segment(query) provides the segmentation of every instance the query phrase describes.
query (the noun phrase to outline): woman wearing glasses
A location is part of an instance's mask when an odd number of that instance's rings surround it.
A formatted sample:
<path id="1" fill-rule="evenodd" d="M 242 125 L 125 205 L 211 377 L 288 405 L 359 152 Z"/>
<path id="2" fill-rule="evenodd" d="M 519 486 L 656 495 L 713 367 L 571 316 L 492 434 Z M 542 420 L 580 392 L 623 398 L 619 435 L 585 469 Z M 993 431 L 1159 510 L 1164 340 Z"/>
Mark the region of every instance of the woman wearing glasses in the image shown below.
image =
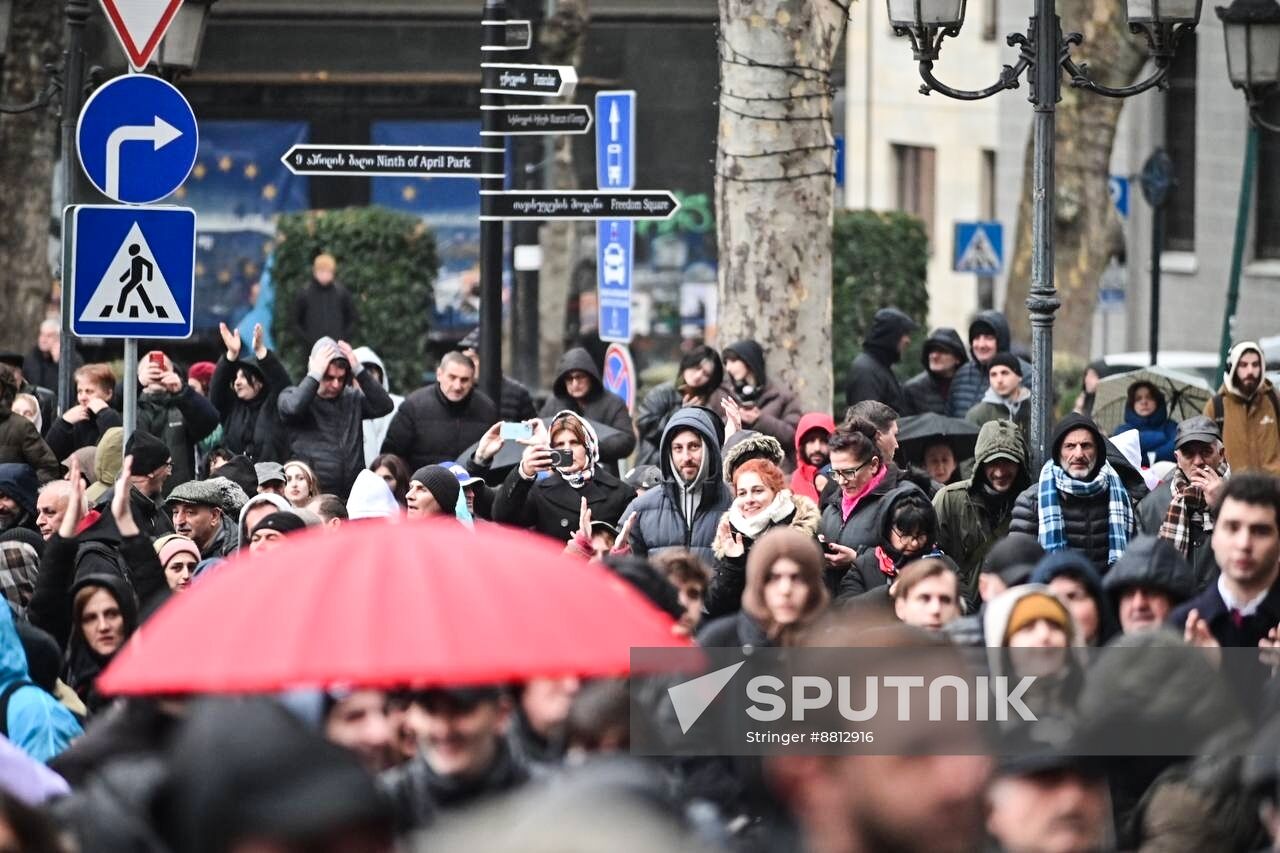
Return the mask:
<path id="1" fill-rule="evenodd" d="M 852 568 L 843 576 L 836 598 L 839 602 L 871 591 L 887 589 L 910 562 L 927 556 L 944 557 L 936 546 L 938 527 L 937 516 L 931 501 L 916 485 L 904 482 L 880 501 L 877 512 L 879 537 L 875 546 L 862 549 Z"/>
<path id="2" fill-rule="evenodd" d="M 899 470 L 882 458 L 876 443 L 876 427 L 866 419 L 854 417 L 842 424 L 829 440 L 831 474 L 839 488 L 829 494 L 824 504 L 819 537 L 824 547 L 826 568 L 824 579 L 833 594 L 862 551 L 879 543 L 880 531 L 877 525 L 877 512 L 880 502 L 899 485 Z"/>

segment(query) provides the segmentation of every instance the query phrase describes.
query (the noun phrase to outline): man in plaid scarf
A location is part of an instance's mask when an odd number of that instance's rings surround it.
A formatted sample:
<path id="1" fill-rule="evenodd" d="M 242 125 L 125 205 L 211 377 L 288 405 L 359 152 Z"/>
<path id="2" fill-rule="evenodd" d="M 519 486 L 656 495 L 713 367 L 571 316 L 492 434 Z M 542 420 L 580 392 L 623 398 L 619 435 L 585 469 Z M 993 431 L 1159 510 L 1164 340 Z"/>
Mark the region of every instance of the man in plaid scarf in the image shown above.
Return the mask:
<path id="1" fill-rule="evenodd" d="M 1159 536 L 1172 542 L 1194 568 L 1197 592 L 1205 587 L 1217 572 L 1211 544 L 1214 519 L 1210 508 L 1232 470 L 1225 460 L 1221 433 L 1213 419 L 1203 416 L 1196 416 L 1179 423 L 1175 439 L 1175 458 L 1178 466 L 1137 506 L 1138 523 L 1142 532 Z"/>

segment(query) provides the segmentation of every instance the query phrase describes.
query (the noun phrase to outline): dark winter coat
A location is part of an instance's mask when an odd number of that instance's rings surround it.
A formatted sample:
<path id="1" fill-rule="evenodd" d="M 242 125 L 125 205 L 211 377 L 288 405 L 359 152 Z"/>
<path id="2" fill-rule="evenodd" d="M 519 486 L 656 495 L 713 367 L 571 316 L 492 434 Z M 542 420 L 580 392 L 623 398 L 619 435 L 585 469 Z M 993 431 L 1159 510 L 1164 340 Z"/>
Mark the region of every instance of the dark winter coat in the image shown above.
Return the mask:
<path id="1" fill-rule="evenodd" d="M 89 416 L 86 420 L 73 424 L 58 416 L 45 434 L 45 440 L 57 460 L 64 460 L 81 447 L 96 447 L 104 436 L 107 430 L 113 427 L 122 427 L 123 423 L 120 413 L 108 406 L 97 412 L 89 411 Z"/>
<path id="2" fill-rule="evenodd" d="M 1130 541 L 1128 548 L 1107 574 L 1102 585 L 1112 601 L 1118 606 L 1121 595 L 1125 590 L 1137 587 L 1158 590 L 1168 595 L 1176 608 L 1197 593 L 1196 579 L 1191 567 L 1172 543 L 1152 535 L 1143 535 Z"/>
<path id="3" fill-rule="evenodd" d="M 564 543 L 572 538 L 578 527 L 582 497 L 587 499 L 593 520 L 615 524 L 635 497 L 635 491 L 602 466 L 597 467 L 591 479 L 580 489 L 573 488 L 555 471 L 537 480 L 525 480 L 516 465 L 509 474 L 495 496 L 492 509 L 492 520 L 500 523 L 529 528 Z"/>
<path id="4" fill-rule="evenodd" d="M 893 552 L 888 536 L 892 525 L 894 506 L 910 495 L 928 496 L 914 483 L 901 481 L 894 489 L 884 495 L 876 504 L 874 525 L 877 541 L 861 549 L 852 567 L 841 577 L 835 597 L 836 601 L 845 601 L 879 587 L 889 585 L 892 578 L 881 571 L 878 557 L 876 553 L 877 547 L 885 550 L 888 556 L 893 557 L 897 568 L 901 568 L 904 564 L 903 555 Z M 921 553 L 932 551 L 937 543 L 927 542 Z"/>
<path id="5" fill-rule="evenodd" d="M 891 367 L 900 359 L 898 345 L 903 335 L 911 334 L 918 326 L 906 313 L 894 308 L 883 308 L 877 311 L 863 341 L 863 351 L 855 358 L 846 377 L 845 388 L 845 405 L 850 406 L 864 400 L 877 400 L 891 407 L 901 416 L 909 413 L 903 390 Z"/>
<path id="6" fill-rule="evenodd" d="M 322 337 L 329 337 L 335 340 L 351 341 L 358 318 L 355 302 L 349 291 L 336 281 L 327 286 L 322 286 L 313 279 L 304 291 L 299 293 L 294 304 L 294 322 L 297 333 L 308 348 Z"/>
<path id="7" fill-rule="evenodd" d="M 895 466 L 890 464 L 883 480 L 859 502 L 847 519 L 842 518 L 842 491 L 838 486 L 832 487 L 834 480 L 823 494 L 822 517 L 819 530 L 826 541 L 851 548 L 860 554 L 864 549 L 873 548 L 879 541 L 878 515 L 880 502 L 900 485 L 903 473 Z M 845 571 L 828 569 L 824 574 L 824 579 L 833 595 L 837 592 Z"/>
<path id="8" fill-rule="evenodd" d="M 734 344 L 724 350 L 725 358 L 732 354 L 747 364 L 755 378 L 759 392 L 755 400 L 758 411 L 758 418 L 749 428 L 777 439 L 784 449 L 785 457 L 782 467 L 789 474 L 795 467 L 794 447 L 797 428 L 804 411 L 797 397 L 790 389 L 768 381 L 764 351 L 758 342 L 748 339 Z M 727 379 L 728 391 L 733 392 L 732 381 Z"/>
<path id="9" fill-rule="evenodd" d="M 768 648 L 774 645 L 761 625 L 747 612 L 741 610 L 710 621 L 699 629 L 696 638 L 698 645 L 707 648 L 730 648 L 735 647 L 758 648 Z"/>
<path id="10" fill-rule="evenodd" d="M 524 385 L 504 374 L 502 382 L 498 407 L 500 420 L 510 422 L 521 422 L 529 420 L 536 416 L 536 411 L 532 397 L 528 389 Z"/>
<path id="11" fill-rule="evenodd" d="M 530 770 L 512 752 L 505 738 L 500 738 L 493 762 L 478 777 L 466 779 L 436 774 L 422 754 L 380 775 L 378 785 L 394 810 L 397 831 L 403 833 L 428 827 L 441 817 L 474 805 L 486 799 L 513 791 L 531 780 Z"/>
<path id="12" fill-rule="evenodd" d="M 170 513 L 159 503 L 145 495 L 135 487 L 130 486 L 130 507 L 134 520 L 142 535 L 152 540 L 174 532 Z M 110 508 L 114 495 L 115 487 L 111 486 L 94 507 L 105 515 L 110 515 Z"/>
<path id="13" fill-rule="evenodd" d="M 42 484 L 58 478 L 61 471 L 58 460 L 33 423 L 25 418 L 6 409 L 0 409 L 0 463 L 19 463 L 32 467 Z"/>
<path id="14" fill-rule="evenodd" d="M 1206 621 L 1210 632 L 1221 646 L 1252 648 L 1280 623 L 1280 581 L 1276 581 L 1254 613 L 1243 618 L 1243 624 L 1237 628 L 1215 582 L 1194 597 L 1172 611 L 1165 623 L 1178 633 L 1183 631 L 1188 615 L 1192 609 L 1198 610 L 1200 617 Z"/>
<path id="15" fill-rule="evenodd" d="M 473 389 L 467 397 L 456 403 L 449 400 L 440 392 L 438 384 L 433 383 L 410 394 L 399 407 L 389 426 L 381 449 L 381 453 L 394 453 L 407 461 L 410 472 L 427 465 L 455 460 L 469 447 L 477 442 L 499 418 L 498 409 L 488 396 L 478 389 Z"/>
<path id="16" fill-rule="evenodd" d="M 363 420 L 385 416 L 391 412 L 393 404 L 386 390 L 370 371 L 362 370 L 355 377 L 356 387 L 347 386 L 335 399 L 323 399 L 318 396 L 319 383 L 317 377 L 309 374 L 298 384 L 285 389 L 278 398 L 278 409 L 286 434 L 289 458 L 306 462 L 316 474 L 321 491 L 346 496 L 360 471 L 364 468 Z"/>
<path id="17" fill-rule="evenodd" d="M 1105 574 L 1109 564 L 1109 495 L 1105 490 L 1093 497 L 1079 497 L 1059 493 L 1068 548 L 1085 554 L 1101 574 Z M 1039 515 L 1038 482 L 1034 482 L 1017 497 L 1009 532 L 1039 536 Z M 1092 479 L 1105 463 L 1105 439 L 1090 418 L 1073 413 L 1063 418 L 1054 429 L 1052 444 L 1053 459 L 1058 459 L 1063 438 L 1071 431 L 1083 427 L 1093 431 L 1099 450 L 1099 459 L 1087 478 Z"/>
<path id="18" fill-rule="evenodd" d="M 1037 565 L 1031 577 L 1032 583 L 1049 585 L 1055 578 L 1064 576 L 1080 582 L 1094 601 L 1099 616 L 1097 632 L 1092 646 L 1104 646 L 1119 630 L 1116 612 L 1105 590 L 1103 581 L 1093 564 L 1082 554 L 1068 550 L 1045 555 Z"/>
<path id="19" fill-rule="evenodd" d="M 58 386 L 59 363 L 53 360 L 50 355 L 39 350 L 38 346 L 33 346 L 24 358 L 22 366 L 23 378 L 27 382 L 56 394 Z M 84 365 L 84 358 L 73 348 L 71 365 L 73 371 Z"/>
<path id="20" fill-rule="evenodd" d="M 631 528 L 631 547 L 637 557 L 648 558 L 671 548 L 687 548 L 709 565 L 715 560 L 712 546 L 720 518 L 733 502 L 731 492 L 723 480 L 723 466 L 718 423 L 711 413 L 699 406 L 682 407 L 671 416 L 661 438 L 658 455 L 664 482 L 634 500 L 623 514 L 622 523 L 633 514 L 637 516 Z M 704 446 L 703 478 L 693 520 L 687 520 L 682 509 L 682 494 L 677 482 L 679 475 L 672 468 L 671 447 L 675 432 L 693 428 L 702 438 Z"/>
<path id="21" fill-rule="evenodd" d="M 707 588 L 703 605 L 704 614 L 708 617 L 717 617 L 729 614 L 740 609 L 742 595 L 746 585 L 746 565 L 752 546 L 759 537 L 754 539 L 741 533 L 744 551 L 740 557 L 731 557 L 723 553 L 719 540 L 713 541 L 713 551 L 715 555 L 714 574 Z M 792 494 L 795 510 L 778 524 L 769 526 L 760 536 L 777 527 L 786 526 L 794 527 L 809 536 L 816 537 L 822 516 L 815 502 L 803 496 Z"/>
<path id="22" fill-rule="evenodd" d="M 77 694 L 92 715 L 109 704 L 110 699 L 99 692 L 96 685 L 97 678 L 114 657 L 115 653 L 104 655 L 97 653 L 89 646 L 80 627 L 73 618 L 66 650 L 66 662 L 63 679 Z M 71 603 L 79 591 L 87 587 L 99 587 L 108 590 L 116 600 L 124 620 L 124 635 L 127 640 L 136 630 L 139 623 L 139 605 L 133 589 L 128 581 L 116 574 L 102 575 L 87 575 L 77 579 L 67 592 L 67 608 L 69 616 L 73 616 Z"/>
<path id="23" fill-rule="evenodd" d="M 1126 405 L 1124 413 L 1124 422 L 1114 429 L 1113 435 L 1117 436 L 1133 430 L 1138 430 L 1142 462 L 1145 466 L 1153 461 L 1175 461 L 1174 453 L 1177 428 L 1177 422 L 1169 419 L 1165 402 L 1160 402 L 1156 411 L 1148 417 L 1142 417 L 1136 414 L 1131 405 Z"/>
<path id="24" fill-rule="evenodd" d="M 953 417 L 963 418 L 972 407 L 981 401 L 988 387 L 987 366 L 973 359 L 958 369 L 951 383 L 947 414 Z M 997 341 L 997 351 L 1009 352 L 1011 337 L 1007 321 L 1001 312 L 989 310 L 978 313 L 969 328 L 969 342 L 984 328 L 993 333 Z M 1023 376 L 1031 377 L 1031 365 L 1020 358 Z"/>
<path id="25" fill-rule="evenodd" d="M 14 526 L 34 530 L 39 530 L 35 522 L 37 497 L 39 482 L 34 471 L 27 464 L 14 462 L 0 462 L 0 494 L 13 499 L 21 511 L 21 515 Z"/>
<path id="26" fill-rule="evenodd" d="M 924 343 L 921 359 L 924 370 L 907 381 L 902 387 L 908 411 L 903 415 L 915 415 L 929 413 L 947 415 L 947 405 L 952 379 L 945 379 L 934 376 L 928 369 L 928 356 L 930 351 L 939 349 L 951 352 L 958 358 L 962 367 L 968 360 L 967 351 L 956 330 L 948 327 L 943 327 L 935 330 Z"/>
<path id="27" fill-rule="evenodd" d="M 636 462 L 637 466 L 652 465 L 661 467 L 659 447 L 669 420 L 684 407 L 683 396 L 677 388 L 677 382 L 667 382 L 654 387 L 641 402 L 635 417 L 636 431 L 639 438 L 639 449 Z M 717 387 L 709 396 L 706 407 L 716 414 L 717 419 L 722 417 L 722 402 L 728 395 L 722 387 Z M 722 435 L 717 438 L 717 445 L 721 444 Z"/>
<path id="28" fill-rule="evenodd" d="M 282 446 L 282 431 L 278 410 L 278 399 L 281 392 L 291 384 L 290 376 L 274 352 L 268 351 L 266 357 L 260 361 L 243 358 L 231 363 L 223 354 L 216 365 L 209 391 L 209 399 L 220 414 L 223 427 L 222 444 L 236 454 L 243 454 L 255 462 L 286 461 Z M 255 375 L 262 384 L 260 392 L 254 399 L 247 401 L 240 399 L 231 386 L 239 368 Z"/>
<path id="29" fill-rule="evenodd" d="M 965 417 L 967 421 L 979 427 L 989 422 L 999 420 L 1010 420 L 1017 425 L 1025 442 L 1030 446 L 1030 430 L 1032 406 L 1029 390 L 1024 391 L 1020 388 L 1018 393 L 1027 395 L 1021 402 L 1015 416 L 1006 401 L 988 387 L 982 400 L 968 411 Z"/>
<path id="30" fill-rule="evenodd" d="M 968 479 L 944 487 L 933 497 L 939 524 L 938 547 L 957 562 L 963 596 L 973 604 L 977 599 L 977 578 L 987 551 L 1008 532 L 1014 503 L 1019 493 L 1030 484 L 1031 478 L 1027 466 L 1027 450 L 1017 426 L 1008 420 L 991 422 L 981 429 L 975 448 L 974 475 Z M 1009 492 L 1004 497 L 992 493 L 983 473 L 983 465 L 1002 457 L 1016 460 L 1018 473 Z"/>
<path id="31" fill-rule="evenodd" d="M 1154 536 L 1158 535 L 1172 501 L 1171 483 L 1176 474 L 1176 470 L 1161 481 L 1151 493 L 1137 504 L 1135 514 L 1139 531 Z M 1191 547 L 1190 564 L 1193 575 L 1194 591 L 1199 591 L 1216 581 L 1219 571 L 1211 545 L 1212 531 L 1207 532 L 1196 525 L 1190 525 Z M 1113 572 L 1119 567 L 1119 560 Z"/>
<path id="32" fill-rule="evenodd" d="M 219 422 L 218 412 L 208 400 L 188 386 L 176 394 L 164 391 L 139 394 L 137 406 L 137 428 L 159 438 L 169 449 L 173 467 L 164 487 L 165 496 L 177 486 L 196 478 L 196 445 L 216 429 Z"/>
<path id="33" fill-rule="evenodd" d="M 599 445 L 601 465 L 610 466 L 630 455 L 636 446 L 636 436 L 625 401 L 604 387 L 599 369 L 587 351 L 581 347 L 566 351 L 558 365 L 551 396 L 542 407 L 540 417 L 549 418 L 561 411 L 568 410 L 596 423 L 618 430 L 620 434 L 601 439 Z M 566 391 L 566 376 L 575 370 L 587 373 L 591 378 L 591 389 L 584 400 L 574 400 Z"/>

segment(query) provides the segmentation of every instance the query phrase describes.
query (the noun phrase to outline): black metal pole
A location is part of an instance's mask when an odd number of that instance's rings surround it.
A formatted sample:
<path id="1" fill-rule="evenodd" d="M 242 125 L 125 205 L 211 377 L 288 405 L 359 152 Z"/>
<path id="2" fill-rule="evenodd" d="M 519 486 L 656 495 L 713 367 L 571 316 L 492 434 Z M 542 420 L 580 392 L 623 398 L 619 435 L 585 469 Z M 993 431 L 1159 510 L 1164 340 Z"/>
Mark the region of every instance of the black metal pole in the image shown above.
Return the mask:
<path id="1" fill-rule="evenodd" d="M 513 297 L 513 363 L 519 380 L 531 387 L 536 387 L 540 377 L 539 350 L 539 300 L 540 270 L 532 269 L 514 273 L 520 287 Z M 537 168 L 529 168 L 537 159 L 542 150 L 541 141 L 521 142 L 517 147 L 521 152 L 524 167 L 519 176 L 524 189 L 540 189 L 541 183 Z M 523 221 L 513 225 L 516 245 L 538 246 L 540 224 L 532 221 Z"/>
<path id="2" fill-rule="evenodd" d="M 481 286 L 480 331 L 481 387 L 498 405 L 502 384 L 502 277 L 504 253 L 504 222 L 483 220 L 480 224 L 480 282 Z M 485 0 L 484 21 L 506 21 L 506 0 Z M 501 152 L 482 154 L 483 172 L 490 174 L 503 173 L 505 157 Z M 487 47 L 505 44 L 504 27 L 484 26 L 484 43 Z M 482 110 L 482 130 L 498 130 L 495 110 Z M 504 179 L 481 179 L 481 189 L 501 191 L 504 187 Z M 481 94 L 481 106 L 502 105 L 502 95 Z M 487 196 L 481 196 L 482 215 L 491 214 L 493 205 Z M 486 147 L 498 145 L 492 141 L 503 137 L 484 136 Z M 489 60 L 490 52 L 482 52 L 482 60 Z"/>
<path id="3" fill-rule="evenodd" d="M 63 11 L 67 28 L 67 43 L 63 72 L 63 97 L 61 123 L 62 180 L 65 205 L 77 203 L 76 129 L 83 98 L 84 59 L 83 40 L 86 23 L 91 13 L 90 0 L 68 0 Z M 60 347 L 58 369 L 57 406 L 59 415 L 70 406 L 74 395 L 73 378 L 73 354 L 75 343 L 70 327 L 72 308 L 70 301 L 70 284 L 65 267 L 62 271 L 60 307 Z"/>
<path id="4" fill-rule="evenodd" d="M 1164 239 L 1164 204 L 1153 206 L 1151 256 L 1151 288 L 1149 344 L 1151 365 L 1155 366 L 1158 362 L 1161 295 L 1161 267 L 1160 260 Z"/>

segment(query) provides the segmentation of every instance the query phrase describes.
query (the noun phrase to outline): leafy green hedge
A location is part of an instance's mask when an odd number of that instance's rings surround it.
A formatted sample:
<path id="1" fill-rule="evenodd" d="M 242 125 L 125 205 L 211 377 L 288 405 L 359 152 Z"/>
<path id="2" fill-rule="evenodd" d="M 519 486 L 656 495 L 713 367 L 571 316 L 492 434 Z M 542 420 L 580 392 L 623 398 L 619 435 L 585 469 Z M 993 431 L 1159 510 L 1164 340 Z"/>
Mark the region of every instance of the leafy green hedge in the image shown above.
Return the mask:
<path id="1" fill-rule="evenodd" d="M 929 307 L 927 283 L 928 240 L 922 221 L 904 213 L 842 210 L 835 213 L 833 248 L 833 292 L 832 358 L 837 401 L 843 401 L 842 386 L 849 364 L 861 350 L 862 340 L 875 312 L 882 307 L 896 306 L 925 327 Z M 919 371 L 919 355 L 926 333 L 917 335 L 912 348 L 896 367 L 903 379 Z"/>
<path id="2" fill-rule="evenodd" d="M 319 253 L 328 252 L 338 260 L 337 280 L 351 292 L 358 306 L 359 319 L 352 346 L 370 345 L 385 362 L 393 388 L 405 393 L 421 385 L 434 284 L 438 268 L 435 237 L 419 218 L 380 208 L 353 208 L 284 215 L 279 219 L 273 278 L 276 289 L 274 335 L 278 350 L 295 377 L 304 374 L 308 353 L 293 327 L 291 316 L 297 294 L 310 283 L 313 260 Z"/>

